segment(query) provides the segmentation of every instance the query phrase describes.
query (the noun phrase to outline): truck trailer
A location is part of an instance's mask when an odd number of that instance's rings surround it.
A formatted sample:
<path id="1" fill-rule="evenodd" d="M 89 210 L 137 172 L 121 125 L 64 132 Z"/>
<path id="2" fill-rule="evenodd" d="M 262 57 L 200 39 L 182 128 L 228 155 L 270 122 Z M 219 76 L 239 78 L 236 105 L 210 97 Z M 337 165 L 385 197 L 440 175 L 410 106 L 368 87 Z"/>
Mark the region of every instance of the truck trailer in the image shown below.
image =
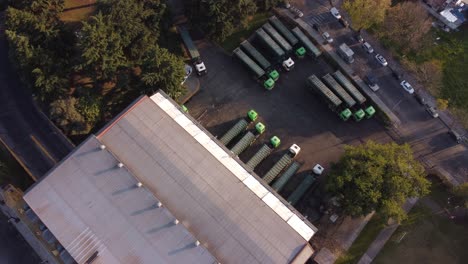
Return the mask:
<path id="1" fill-rule="evenodd" d="M 258 114 L 253 110 L 249 110 L 247 114 L 247 117 L 242 118 L 230 129 L 220 138 L 220 142 L 224 145 L 228 145 L 232 140 L 248 127 L 249 123 L 253 122 L 258 118 Z"/>
<path id="2" fill-rule="evenodd" d="M 290 71 L 294 66 L 294 62 L 291 58 L 287 57 L 287 55 L 283 49 L 266 33 L 264 29 L 260 28 L 256 32 L 257 39 L 259 39 L 261 43 L 269 49 L 273 56 L 275 60 L 279 60 L 282 61 L 282 65 L 285 70 Z"/>
<path id="3" fill-rule="evenodd" d="M 255 130 L 254 132 L 248 131 L 234 146 L 230 149 L 235 155 L 239 155 L 253 143 L 254 143 L 257 138 L 262 134 L 264 133 L 265 129 L 265 125 L 264 125 L 260 122 L 255 125 Z"/>
<path id="4" fill-rule="evenodd" d="M 204 63 L 201 59 L 200 54 L 198 50 L 192 40 L 188 31 L 185 26 L 181 25 L 177 27 L 179 33 L 188 52 L 191 59 L 191 61 L 196 71 L 199 76 L 203 75 L 207 73 L 207 71 L 206 67 Z"/>
<path id="5" fill-rule="evenodd" d="M 346 121 L 352 116 L 352 112 L 347 108 L 343 105 L 343 101 L 334 94 L 319 78 L 313 75 L 308 78 L 307 83 L 309 87 L 323 98 L 325 99 L 330 109 L 338 113 L 342 120 Z"/>
<path id="6" fill-rule="evenodd" d="M 272 78 L 266 76 L 266 72 L 255 62 L 246 54 L 238 47 L 233 52 L 235 56 L 239 58 L 248 69 L 253 73 L 255 78 L 258 79 L 265 79 L 263 83 L 264 89 L 265 87 L 268 91 L 269 90 L 273 89 L 275 82 Z"/>
<path id="7" fill-rule="evenodd" d="M 288 166 L 299 153 L 300 152 L 300 148 L 297 144 L 293 144 L 289 149 L 287 153 L 282 156 L 264 176 L 263 179 L 267 184 L 270 184 L 279 174 L 286 166 Z"/>
<path id="8" fill-rule="evenodd" d="M 337 81 L 337 82 L 341 84 L 357 102 L 359 105 L 363 105 L 366 101 L 366 99 L 358 89 L 345 77 L 343 73 L 338 70 L 334 73 L 332 74 L 333 76 Z M 370 118 L 376 113 L 375 109 L 371 106 L 367 107 L 366 107 L 364 111 L 366 115 L 366 118 Z"/>
<path id="9" fill-rule="evenodd" d="M 279 45 L 285 52 L 289 54 L 292 50 L 292 46 L 286 41 L 270 23 L 265 23 L 262 27 L 271 37 L 274 41 L 279 44 Z"/>
<path id="10" fill-rule="evenodd" d="M 316 58 L 322 54 L 322 53 L 312 42 L 298 27 L 296 27 L 292 29 L 292 33 L 298 38 L 300 42 L 304 47 L 308 53 Z"/>
<path id="11" fill-rule="evenodd" d="M 273 16 L 269 18 L 269 20 L 270 24 L 288 41 L 290 45 L 294 47 L 295 46 L 299 43 L 299 41 L 291 32 L 276 16 Z"/>
<path id="12" fill-rule="evenodd" d="M 327 83 L 328 87 L 330 87 L 333 92 L 344 101 L 346 105 L 350 108 L 354 107 L 356 104 L 356 102 L 345 90 L 330 74 L 326 74 L 326 75 L 322 77 L 326 85 Z M 365 117 L 365 113 L 362 109 L 358 108 L 354 113 L 353 117 L 356 121 L 360 121 Z"/>
<path id="13" fill-rule="evenodd" d="M 273 136 L 268 144 L 263 144 L 261 148 L 250 158 L 246 164 L 246 166 L 253 170 L 264 160 L 273 152 L 274 148 L 276 148 L 280 145 L 280 141 L 281 142 L 279 138 L 275 136 Z"/>
<path id="14" fill-rule="evenodd" d="M 241 47 L 245 52 L 247 54 L 255 61 L 256 61 L 259 66 L 265 71 L 269 71 L 268 76 L 276 82 L 279 78 L 279 73 L 275 69 L 271 70 L 271 63 L 253 46 L 247 39 L 240 44 Z"/>
<path id="15" fill-rule="evenodd" d="M 301 166 L 301 165 L 299 162 L 295 161 L 283 172 L 283 174 L 279 176 L 279 177 L 274 183 L 272 186 L 272 187 L 275 191 L 279 192 L 283 189 L 286 184 L 294 174 L 298 171 Z"/>
<path id="16" fill-rule="evenodd" d="M 348 45 L 344 43 L 342 43 L 339 47 L 337 51 L 338 55 L 345 61 L 350 64 L 354 62 L 354 53 Z"/>
<path id="17" fill-rule="evenodd" d="M 306 192 L 315 182 L 317 178 L 317 176 L 313 174 L 308 174 L 303 180 L 295 190 L 288 196 L 287 200 L 291 205 L 295 206 L 300 199 L 301 199 Z"/>

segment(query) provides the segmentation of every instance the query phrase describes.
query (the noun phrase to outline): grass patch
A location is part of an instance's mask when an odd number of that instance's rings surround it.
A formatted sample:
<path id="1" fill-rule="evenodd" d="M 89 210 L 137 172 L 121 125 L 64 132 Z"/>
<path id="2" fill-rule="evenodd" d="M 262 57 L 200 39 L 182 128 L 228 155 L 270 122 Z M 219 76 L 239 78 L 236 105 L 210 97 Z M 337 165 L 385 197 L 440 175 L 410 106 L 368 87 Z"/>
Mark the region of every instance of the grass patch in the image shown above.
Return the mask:
<path id="1" fill-rule="evenodd" d="M 96 9 L 96 0 L 65 0 L 65 7 L 63 12 L 61 15 L 61 20 L 65 22 L 77 22 L 85 20 L 90 16 L 93 15 Z"/>
<path id="2" fill-rule="evenodd" d="M 468 258 L 468 251 L 464 248 L 468 243 L 468 227 L 456 224 L 444 213 L 434 212 L 420 203 L 417 203 L 413 209 L 409 212 L 408 217 L 395 232 L 375 259 L 373 263 L 383 264 L 398 263 L 462 263 Z M 432 184 L 431 188 L 430 199 L 443 207 L 447 207 L 447 198 L 453 196 L 445 185 L 439 180 L 435 178 L 431 178 Z"/>
<path id="3" fill-rule="evenodd" d="M 232 52 L 240 43 L 241 42 L 246 39 L 257 29 L 263 24 L 265 23 L 270 16 L 270 13 L 258 13 L 251 17 L 246 28 L 242 28 L 242 29 L 236 31 L 228 37 L 227 36 L 226 40 L 219 44 L 224 48 L 222 49 L 226 50 L 228 52 Z"/>
<path id="4" fill-rule="evenodd" d="M 410 213 L 408 218 L 396 231 L 376 258 L 373 263 L 385 264 L 396 263 L 464 263 L 464 259 L 468 258 L 468 251 L 463 247 L 468 244 L 468 229 L 460 225 L 457 225 L 445 216 L 437 215 L 433 215 L 426 207 L 417 204 Z M 405 235 L 403 239 L 400 238 Z"/>
<path id="5" fill-rule="evenodd" d="M 376 214 L 374 215 L 361 232 L 357 238 L 353 243 L 347 252 L 341 256 L 334 264 L 356 263 L 366 251 L 371 243 L 372 243 L 381 230 L 385 227 L 385 221 Z"/>

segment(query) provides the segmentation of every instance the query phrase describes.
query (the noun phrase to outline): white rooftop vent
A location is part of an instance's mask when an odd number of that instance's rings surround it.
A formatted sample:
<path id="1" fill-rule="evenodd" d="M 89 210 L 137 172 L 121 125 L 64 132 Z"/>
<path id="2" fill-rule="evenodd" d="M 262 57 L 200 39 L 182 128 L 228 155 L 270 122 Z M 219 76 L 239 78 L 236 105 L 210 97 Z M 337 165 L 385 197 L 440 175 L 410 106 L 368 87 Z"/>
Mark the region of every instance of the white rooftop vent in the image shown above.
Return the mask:
<path id="1" fill-rule="evenodd" d="M 158 202 L 157 205 L 158 208 L 162 207 L 162 203 L 160 202 Z"/>
<path id="2" fill-rule="evenodd" d="M 118 168 L 121 168 L 125 165 L 123 163 L 119 162 L 117 165 Z"/>
<path id="3" fill-rule="evenodd" d="M 105 150 L 106 148 L 106 146 L 102 144 L 99 146 L 100 150 Z"/>
<path id="4" fill-rule="evenodd" d="M 176 225 L 180 222 L 178 221 L 180 220 L 176 219 L 172 222 Z"/>
<path id="5" fill-rule="evenodd" d="M 198 246 L 196 247 L 200 246 L 200 241 L 196 240 L 198 241 L 195 241 L 195 246 Z"/>
<path id="6" fill-rule="evenodd" d="M 139 188 L 140 188 L 144 185 L 140 182 L 139 182 L 135 185 Z"/>

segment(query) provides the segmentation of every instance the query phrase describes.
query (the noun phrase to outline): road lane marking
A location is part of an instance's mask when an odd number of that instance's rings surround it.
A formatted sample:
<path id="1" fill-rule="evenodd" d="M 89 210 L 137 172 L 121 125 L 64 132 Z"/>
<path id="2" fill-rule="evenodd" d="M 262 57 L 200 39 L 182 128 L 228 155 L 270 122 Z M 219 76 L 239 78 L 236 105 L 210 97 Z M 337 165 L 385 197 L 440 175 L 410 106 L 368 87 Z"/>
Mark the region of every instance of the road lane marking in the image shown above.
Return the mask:
<path id="1" fill-rule="evenodd" d="M 19 157 L 4 141 L 0 136 L 0 141 L 1 143 L 15 159 L 25 171 L 34 181 L 37 181 L 37 177 L 33 175 L 33 174 L 29 169 Z"/>
<path id="2" fill-rule="evenodd" d="M 39 148 L 48 158 L 54 162 L 54 164 L 57 163 L 57 162 L 45 148 L 36 138 L 36 137 L 33 136 L 35 135 L 30 135 L 30 136 L 32 140 Z"/>

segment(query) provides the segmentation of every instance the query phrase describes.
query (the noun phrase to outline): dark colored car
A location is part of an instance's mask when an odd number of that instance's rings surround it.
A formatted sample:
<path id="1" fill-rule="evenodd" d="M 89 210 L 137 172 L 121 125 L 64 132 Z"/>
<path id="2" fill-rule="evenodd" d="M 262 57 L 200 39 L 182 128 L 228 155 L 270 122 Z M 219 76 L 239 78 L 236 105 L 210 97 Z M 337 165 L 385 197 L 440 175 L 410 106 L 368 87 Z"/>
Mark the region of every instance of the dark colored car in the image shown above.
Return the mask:
<path id="1" fill-rule="evenodd" d="M 363 38 L 360 34 L 356 34 L 354 37 L 357 41 L 361 43 L 365 41 L 364 40 Z"/>
<path id="2" fill-rule="evenodd" d="M 426 105 L 426 101 L 419 93 L 415 93 L 414 96 L 417 101 L 422 105 Z"/>
<path id="3" fill-rule="evenodd" d="M 377 77 L 370 73 L 365 76 L 364 81 L 374 92 L 378 90 L 380 88 L 377 83 Z"/>
<path id="4" fill-rule="evenodd" d="M 401 79 L 402 81 L 402 76 L 403 78 L 402 74 L 401 74 L 398 72 L 392 69 L 392 75 L 395 79 L 400 81 Z"/>
<path id="5" fill-rule="evenodd" d="M 349 26 L 348 20 L 347 22 L 345 19 L 341 18 L 338 20 L 341 25 L 346 28 L 350 27 Z"/>
<path id="6" fill-rule="evenodd" d="M 312 25 L 313 29 L 315 29 L 316 31 L 320 31 L 319 25 L 318 24 L 314 24 Z"/>

